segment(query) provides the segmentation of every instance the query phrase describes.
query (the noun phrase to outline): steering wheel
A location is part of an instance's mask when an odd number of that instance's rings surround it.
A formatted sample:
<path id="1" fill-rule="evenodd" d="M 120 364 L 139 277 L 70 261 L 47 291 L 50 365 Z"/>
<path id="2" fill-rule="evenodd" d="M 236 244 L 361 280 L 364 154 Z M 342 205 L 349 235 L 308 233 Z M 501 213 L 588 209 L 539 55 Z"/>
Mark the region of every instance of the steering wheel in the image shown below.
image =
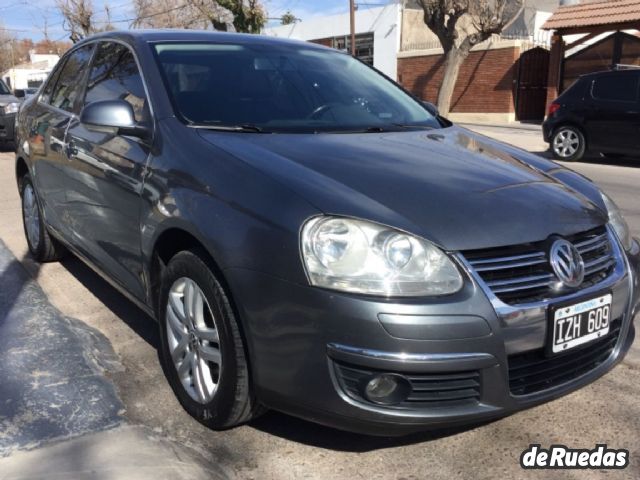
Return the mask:
<path id="1" fill-rule="evenodd" d="M 308 115 L 307 115 L 306 119 L 318 119 L 321 115 L 325 113 L 338 104 L 334 102 L 330 102 L 332 103 L 328 103 L 321 105 L 315 109 Z"/>

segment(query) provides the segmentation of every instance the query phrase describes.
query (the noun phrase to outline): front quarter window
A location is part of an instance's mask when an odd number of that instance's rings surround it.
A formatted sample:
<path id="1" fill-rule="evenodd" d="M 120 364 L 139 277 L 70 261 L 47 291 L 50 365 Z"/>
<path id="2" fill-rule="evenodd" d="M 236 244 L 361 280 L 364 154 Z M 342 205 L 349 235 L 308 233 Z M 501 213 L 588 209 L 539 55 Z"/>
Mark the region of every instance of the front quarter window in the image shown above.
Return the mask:
<path id="1" fill-rule="evenodd" d="M 84 102 L 85 105 L 96 101 L 115 100 L 119 99 L 127 102 L 132 106 L 136 121 L 143 122 L 149 118 L 149 107 L 142 78 L 133 54 L 129 48 L 121 44 L 113 42 L 103 42 L 99 44 L 89 76 Z"/>
<path id="2" fill-rule="evenodd" d="M 76 103 L 82 90 L 82 80 L 91 57 L 93 45 L 86 45 L 75 50 L 67 59 L 55 83 L 50 98 L 50 104 L 57 108 L 71 112 L 76 111 Z"/>
<path id="3" fill-rule="evenodd" d="M 225 44 L 200 42 L 202 43 L 161 43 L 153 45 L 168 92 L 178 115 L 191 124 L 215 127 L 248 126 L 267 131 L 300 133 L 320 132 L 381 131 L 414 128 L 441 128 L 440 122 L 424 108 L 422 104 L 387 79 L 356 59 L 336 51 L 309 46 L 290 44 Z"/>

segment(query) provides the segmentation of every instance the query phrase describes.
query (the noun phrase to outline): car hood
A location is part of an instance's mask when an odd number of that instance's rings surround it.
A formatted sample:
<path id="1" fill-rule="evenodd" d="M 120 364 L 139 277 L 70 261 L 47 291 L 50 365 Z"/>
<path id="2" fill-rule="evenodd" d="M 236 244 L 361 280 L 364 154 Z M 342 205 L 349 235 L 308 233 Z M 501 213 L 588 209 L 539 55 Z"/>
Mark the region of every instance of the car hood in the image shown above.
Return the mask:
<path id="1" fill-rule="evenodd" d="M 10 103 L 15 103 L 13 102 L 19 103 L 20 101 L 18 98 L 13 95 L 0 95 L 0 106 L 4 106 Z"/>
<path id="2" fill-rule="evenodd" d="M 362 218 L 398 228 L 424 237 L 448 250 L 466 250 L 517 244 L 542 240 L 553 234 L 568 235 L 603 225 L 607 220 L 596 188 L 582 177 L 554 163 L 454 126 L 440 130 L 355 134 L 271 134 L 229 133 L 201 130 L 200 135 L 209 142 L 276 179 L 298 193 L 324 213 Z"/>

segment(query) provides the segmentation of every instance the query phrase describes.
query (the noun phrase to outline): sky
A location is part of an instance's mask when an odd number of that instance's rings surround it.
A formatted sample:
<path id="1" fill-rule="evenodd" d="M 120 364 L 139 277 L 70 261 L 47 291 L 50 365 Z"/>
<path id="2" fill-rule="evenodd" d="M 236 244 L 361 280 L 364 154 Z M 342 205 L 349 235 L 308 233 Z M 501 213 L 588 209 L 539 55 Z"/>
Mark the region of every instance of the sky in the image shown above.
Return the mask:
<path id="1" fill-rule="evenodd" d="M 55 5 L 55 0 L 0 0 L 0 28 L 7 30 L 14 36 L 18 38 L 31 38 L 36 41 L 42 39 L 44 35 L 44 26 L 46 21 L 49 38 L 55 40 L 67 39 L 67 35 L 63 28 L 62 19 Z M 301 20 L 320 15 L 329 15 L 348 11 L 349 0 L 262 0 L 269 17 L 278 18 L 288 10 Z M 133 16 L 131 0 L 93 0 L 94 8 L 97 13 L 98 20 L 105 21 L 104 4 L 108 2 L 112 12 L 112 20 L 116 27 L 125 29 L 129 27 L 129 22 L 125 21 Z M 385 0 L 363 0 L 361 8 L 386 3 Z M 270 24 L 278 24 L 277 20 L 270 20 Z"/>

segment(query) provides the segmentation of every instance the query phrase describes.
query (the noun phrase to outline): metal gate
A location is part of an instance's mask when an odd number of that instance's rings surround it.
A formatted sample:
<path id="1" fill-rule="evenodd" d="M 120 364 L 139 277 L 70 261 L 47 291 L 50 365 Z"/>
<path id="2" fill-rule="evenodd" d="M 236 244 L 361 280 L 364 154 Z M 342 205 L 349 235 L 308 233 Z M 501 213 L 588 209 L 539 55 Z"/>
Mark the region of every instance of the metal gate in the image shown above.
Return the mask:
<path id="1" fill-rule="evenodd" d="M 549 64 L 549 51 L 541 47 L 535 47 L 523 53 L 518 60 L 518 73 L 516 89 L 516 99 L 515 99 L 517 119 L 523 121 L 543 121 L 545 114 L 545 110 L 547 91 L 547 80 Z"/>

